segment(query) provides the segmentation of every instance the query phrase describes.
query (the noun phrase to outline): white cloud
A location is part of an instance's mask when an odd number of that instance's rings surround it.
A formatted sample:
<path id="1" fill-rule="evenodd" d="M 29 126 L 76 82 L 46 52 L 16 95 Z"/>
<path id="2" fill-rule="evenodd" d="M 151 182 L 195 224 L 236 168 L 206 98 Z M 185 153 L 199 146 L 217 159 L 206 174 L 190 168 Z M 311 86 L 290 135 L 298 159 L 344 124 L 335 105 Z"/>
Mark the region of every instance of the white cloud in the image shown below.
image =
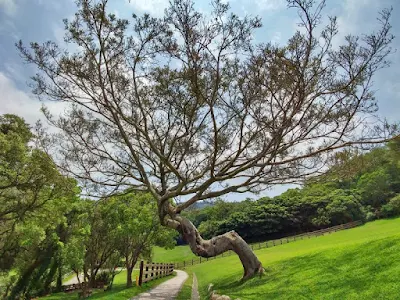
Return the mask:
<path id="1" fill-rule="evenodd" d="M 126 0 L 129 5 L 133 6 L 134 10 L 137 10 L 138 13 L 145 12 L 150 14 L 150 15 L 159 17 L 163 15 L 164 11 L 168 6 L 170 1 L 166 0 Z M 134 13 L 137 11 L 133 11 Z"/>
<path id="2" fill-rule="evenodd" d="M 340 42 L 343 42 L 345 36 L 349 34 L 354 34 L 358 35 L 361 33 L 366 33 L 370 32 L 377 27 L 378 23 L 376 19 L 378 16 L 378 12 L 385 6 L 378 1 L 372 0 L 360 0 L 356 1 L 352 0 L 344 0 L 341 4 L 341 12 L 338 16 L 337 23 L 338 21 L 339 37 Z"/>
<path id="3" fill-rule="evenodd" d="M 41 117 L 40 108 L 40 102 L 30 98 L 26 93 L 17 89 L 14 84 L 5 74 L 0 72 L 0 113 L 3 114 L 7 113 L 14 114 L 18 115 L 25 118 L 28 123 L 33 124 Z"/>
<path id="4" fill-rule="evenodd" d="M 276 31 L 273 35 L 271 39 L 271 43 L 274 44 L 279 45 L 282 39 L 282 33 L 280 31 Z"/>
<path id="5" fill-rule="evenodd" d="M 50 28 L 52 28 L 52 32 L 54 37 L 55 37 L 55 42 L 59 45 L 65 45 L 64 39 L 65 31 L 63 27 L 57 23 L 56 23 Z"/>
<path id="6" fill-rule="evenodd" d="M 8 77 L 8 78 L 12 78 L 17 82 L 25 82 L 27 78 L 26 75 L 26 70 L 23 68 L 26 67 L 26 66 L 12 62 L 8 62 L 4 63 L 4 75 Z"/>
<path id="7" fill-rule="evenodd" d="M 4 11 L 7 15 L 11 16 L 15 15 L 15 14 L 17 10 L 17 6 L 15 0 L 0 0 L 0 9 L 4 10 Z"/>
<path id="8" fill-rule="evenodd" d="M 46 119 L 40 110 L 43 103 L 39 101 L 36 97 L 28 95 L 27 93 L 18 89 L 10 78 L 7 77 L 4 73 L 0 72 L 0 114 L 6 114 L 4 113 L 15 114 L 23 118 L 31 125 L 35 124 L 38 119 L 42 120 Z M 64 110 L 65 106 L 64 104 L 56 102 L 46 102 L 46 105 L 53 114 L 58 115 Z"/>
<path id="9" fill-rule="evenodd" d="M 285 7 L 286 5 L 286 1 L 282 0 L 257 0 L 255 1 L 257 6 L 260 11 L 268 11 L 281 9 Z"/>

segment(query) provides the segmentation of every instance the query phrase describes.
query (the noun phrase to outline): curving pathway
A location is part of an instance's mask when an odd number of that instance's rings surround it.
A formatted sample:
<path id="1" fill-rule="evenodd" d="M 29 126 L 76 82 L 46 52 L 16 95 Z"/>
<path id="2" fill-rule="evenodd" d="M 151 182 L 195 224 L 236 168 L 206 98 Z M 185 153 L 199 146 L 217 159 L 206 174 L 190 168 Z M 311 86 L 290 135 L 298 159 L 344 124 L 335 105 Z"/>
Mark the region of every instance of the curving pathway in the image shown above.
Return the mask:
<path id="1" fill-rule="evenodd" d="M 188 278 L 188 274 L 186 272 L 179 270 L 175 270 L 177 274 L 176 276 L 162 283 L 156 287 L 147 292 L 142 293 L 130 299 L 131 300 L 170 300 L 175 299 L 187 278 Z"/>

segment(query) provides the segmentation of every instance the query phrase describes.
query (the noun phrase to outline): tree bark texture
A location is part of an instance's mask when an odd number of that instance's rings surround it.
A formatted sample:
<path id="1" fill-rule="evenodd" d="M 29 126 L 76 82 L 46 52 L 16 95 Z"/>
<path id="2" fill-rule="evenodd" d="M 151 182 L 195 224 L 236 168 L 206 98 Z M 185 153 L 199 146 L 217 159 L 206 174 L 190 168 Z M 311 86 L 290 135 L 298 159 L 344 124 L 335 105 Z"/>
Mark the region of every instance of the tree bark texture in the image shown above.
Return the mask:
<path id="1" fill-rule="evenodd" d="M 193 253 L 199 256 L 207 258 L 216 256 L 230 250 L 234 251 L 239 257 L 244 269 L 244 272 L 242 280 L 246 280 L 257 274 L 262 274 L 264 270 L 261 263 L 250 247 L 234 230 L 221 235 L 213 237 L 209 240 L 204 240 L 201 236 L 196 227 L 186 218 L 180 216 L 173 219 L 180 223 L 179 224 L 178 231 L 180 231 L 186 241 L 189 245 Z"/>
<path id="2" fill-rule="evenodd" d="M 127 266 L 127 287 L 131 287 L 133 285 L 132 278 L 132 274 L 133 268 L 129 266 Z"/>

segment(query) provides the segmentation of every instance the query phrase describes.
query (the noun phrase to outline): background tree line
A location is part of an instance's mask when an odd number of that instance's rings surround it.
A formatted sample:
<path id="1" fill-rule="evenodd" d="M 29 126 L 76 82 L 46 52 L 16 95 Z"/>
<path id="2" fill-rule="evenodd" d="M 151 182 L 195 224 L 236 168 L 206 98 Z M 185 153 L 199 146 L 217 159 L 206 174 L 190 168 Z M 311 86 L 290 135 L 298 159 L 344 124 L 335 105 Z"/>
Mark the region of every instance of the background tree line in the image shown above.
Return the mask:
<path id="1" fill-rule="evenodd" d="M 240 202 L 226 202 L 218 200 L 199 209 L 195 208 L 185 213 L 205 237 L 211 237 L 234 229 L 247 241 L 262 241 L 297 233 L 315 230 L 356 220 L 367 221 L 400 215 L 400 140 L 397 139 L 383 146 L 367 152 L 348 150 L 336 153 L 332 159 L 329 170 L 323 175 L 316 179 L 307 181 L 302 188 L 291 189 L 274 198 L 264 197 L 257 200 L 247 200 Z"/>
<path id="2" fill-rule="evenodd" d="M 58 170 L 50 157 L 35 146 L 35 136 L 22 118 L 14 115 L 1 115 L 0 120 L 0 296 L 5 299 L 24 299 L 61 290 L 63 277 L 72 273 L 81 276 L 80 283 L 89 287 L 99 280 L 105 281 L 110 289 L 117 267 L 125 267 L 127 271 L 127 286 L 132 286 L 132 270 L 139 258 L 151 259 L 152 246 L 156 245 L 173 247 L 175 232 L 161 226 L 155 209 L 156 203 L 149 194 L 126 192 L 118 196 L 98 201 L 80 198 L 80 190 L 75 180 L 62 175 Z"/>

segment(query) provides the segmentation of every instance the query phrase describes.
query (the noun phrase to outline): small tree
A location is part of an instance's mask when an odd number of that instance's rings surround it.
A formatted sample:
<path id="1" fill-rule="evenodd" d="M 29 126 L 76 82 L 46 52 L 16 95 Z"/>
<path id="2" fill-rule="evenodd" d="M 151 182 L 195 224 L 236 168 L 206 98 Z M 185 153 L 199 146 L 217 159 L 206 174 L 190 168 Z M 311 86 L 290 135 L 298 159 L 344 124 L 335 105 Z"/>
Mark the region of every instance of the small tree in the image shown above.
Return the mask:
<path id="1" fill-rule="evenodd" d="M 104 204 L 104 219 L 107 223 L 109 227 L 109 233 L 112 238 L 109 242 L 119 251 L 120 255 L 125 261 L 125 266 L 127 270 L 127 287 L 132 286 L 132 275 L 133 269 L 138 261 L 139 257 L 150 259 L 153 246 L 157 244 L 163 246 L 172 247 L 174 243 L 174 232 L 166 228 L 162 228 L 158 219 L 156 201 L 150 194 L 140 193 L 128 193 L 128 194 L 108 199 Z"/>
<path id="2" fill-rule="evenodd" d="M 254 30 L 261 27 L 260 18 L 240 17 L 229 13 L 229 5 L 215 0 L 209 18 L 196 11 L 191 0 L 172 0 L 163 18 L 153 18 L 147 15 L 127 21 L 106 12 L 107 0 L 78 0 L 78 11 L 72 21 L 65 21 L 67 43 L 74 45 L 74 53 L 66 52 L 51 41 L 41 45 L 32 42 L 30 51 L 21 42 L 17 45 L 25 61 L 37 65 L 40 72 L 34 78 L 36 94 L 52 100 L 62 101 L 70 104 L 64 115 L 55 120 L 45 109 L 49 121 L 61 130 L 49 144 L 62 169 L 75 175 L 97 196 L 128 188 L 150 192 L 157 201 L 158 213 L 162 224 L 178 230 L 186 240 L 195 254 L 210 258 L 231 249 L 238 254 L 244 268 L 244 278 L 248 278 L 263 269 L 260 262 L 243 239 L 233 231 L 204 241 L 193 224 L 179 214 L 195 202 L 235 192 L 257 191 L 275 184 L 295 182 L 313 175 L 322 168 L 330 152 L 350 145 L 381 142 L 394 134 L 384 125 L 385 133 L 368 122 L 378 106 L 372 88 L 373 75 L 388 64 L 387 57 L 391 51 L 390 44 L 393 38 L 389 21 L 391 10 L 381 11 L 379 21 L 380 27 L 376 32 L 360 36 L 348 35 L 340 47 L 334 47 L 334 39 L 338 32 L 336 18 L 322 19 L 325 1 L 288 0 L 288 6 L 298 11 L 301 26 L 285 45 L 255 44 L 252 39 Z M 178 205 L 171 200 L 182 196 L 184 200 Z"/>

